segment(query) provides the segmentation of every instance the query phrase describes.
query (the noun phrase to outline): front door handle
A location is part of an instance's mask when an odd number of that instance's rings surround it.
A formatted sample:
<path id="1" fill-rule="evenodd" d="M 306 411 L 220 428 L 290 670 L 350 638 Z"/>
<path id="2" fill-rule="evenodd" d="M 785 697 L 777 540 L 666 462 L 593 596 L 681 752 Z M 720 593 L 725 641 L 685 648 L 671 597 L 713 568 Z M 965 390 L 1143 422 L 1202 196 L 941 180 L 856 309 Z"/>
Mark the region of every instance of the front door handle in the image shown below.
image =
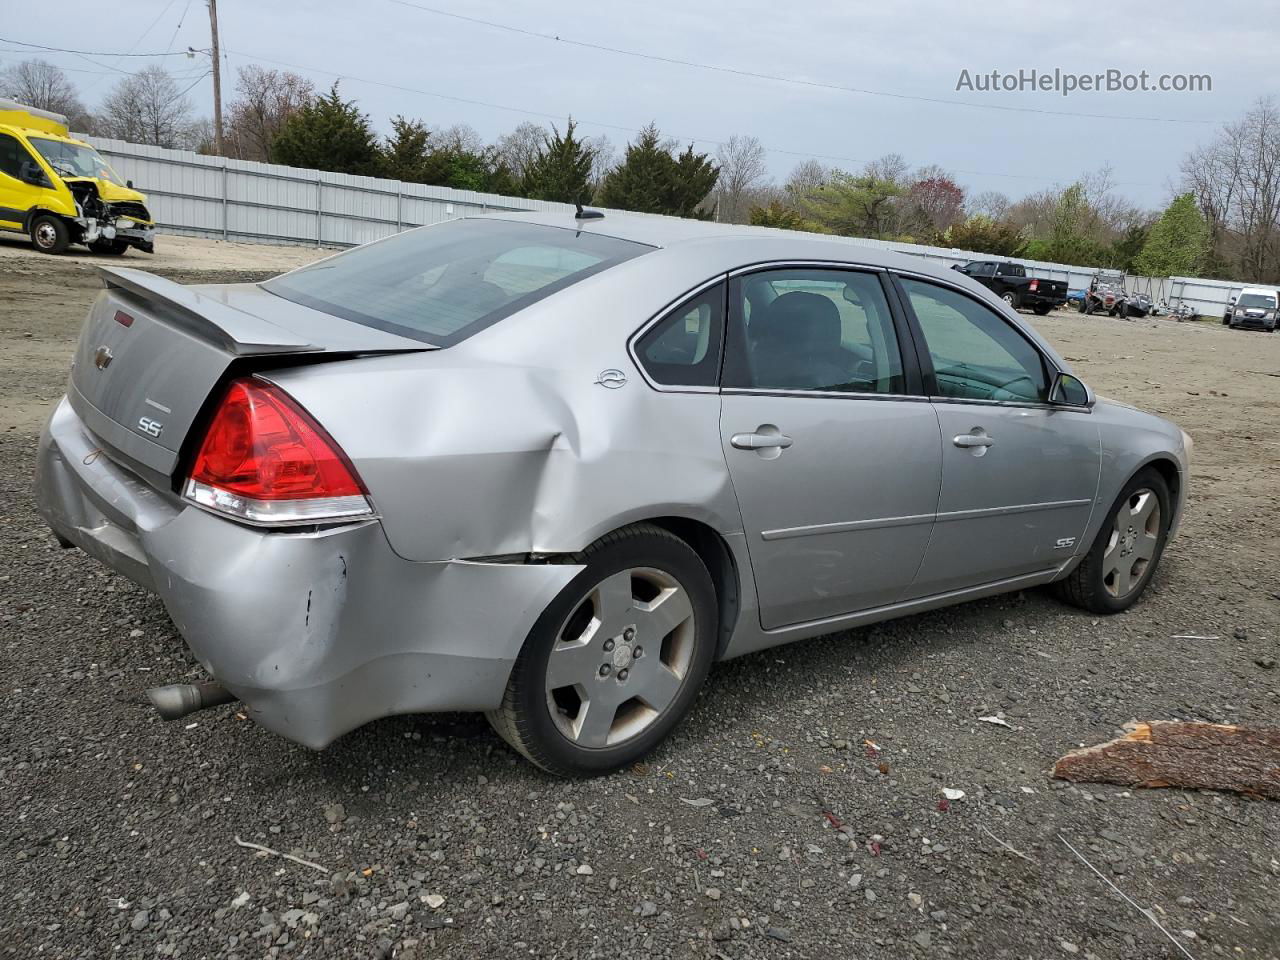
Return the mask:
<path id="1" fill-rule="evenodd" d="M 966 434 L 954 436 L 953 441 L 955 446 L 963 448 L 990 447 L 994 444 L 994 439 L 983 434 Z"/>
<path id="2" fill-rule="evenodd" d="M 792 438 L 780 433 L 760 433 L 742 433 L 731 435 L 730 444 L 737 449 L 752 450 L 786 449 L 793 445 Z"/>

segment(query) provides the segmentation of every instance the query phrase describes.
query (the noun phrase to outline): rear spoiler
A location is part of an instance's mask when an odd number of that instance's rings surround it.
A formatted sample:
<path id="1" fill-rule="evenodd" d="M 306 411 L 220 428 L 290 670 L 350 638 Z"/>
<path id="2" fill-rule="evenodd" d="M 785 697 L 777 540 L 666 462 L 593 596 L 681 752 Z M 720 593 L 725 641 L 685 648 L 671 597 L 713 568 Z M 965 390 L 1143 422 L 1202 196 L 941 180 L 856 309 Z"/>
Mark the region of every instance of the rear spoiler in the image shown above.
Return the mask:
<path id="1" fill-rule="evenodd" d="M 287 353 L 322 352 L 326 348 L 311 343 L 289 330 L 262 318 L 248 314 L 185 286 L 147 272 L 133 269 L 99 267 L 106 288 L 122 290 L 163 313 L 165 321 L 201 339 L 217 344 L 234 356 L 241 357 Z"/>

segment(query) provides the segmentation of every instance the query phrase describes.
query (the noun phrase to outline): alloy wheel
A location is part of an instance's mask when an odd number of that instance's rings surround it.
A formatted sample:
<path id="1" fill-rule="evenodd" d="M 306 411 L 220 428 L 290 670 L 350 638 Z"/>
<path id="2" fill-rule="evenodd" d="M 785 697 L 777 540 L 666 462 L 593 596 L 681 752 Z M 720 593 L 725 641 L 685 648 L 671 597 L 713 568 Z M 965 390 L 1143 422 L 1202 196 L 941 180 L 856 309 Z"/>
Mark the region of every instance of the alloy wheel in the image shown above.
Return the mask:
<path id="1" fill-rule="evenodd" d="M 1109 595 L 1118 600 L 1126 597 L 1141 585 L 1159 547 L 1161 528 L 1161 511 L 1159 497 L 1149 487 L 1136 490 L 1121 504 L 1114 517 L 1112 530 L 1103 557 L 1103 586 Z"/>
<path id="2" fill-rule="evenodd" d="M 595 585 L 578 603 L 559 629 L 547 663 L 545 678 L 546 705 L 559 732 L 577 746 L 597 749 L 610 747 L 637 736 L 655 722 L 675 700 L 692 666 L 695 643 L 695 615 L 686 589 L 670 574 L 652 567 L 636 567 L 612 574 Z"/>

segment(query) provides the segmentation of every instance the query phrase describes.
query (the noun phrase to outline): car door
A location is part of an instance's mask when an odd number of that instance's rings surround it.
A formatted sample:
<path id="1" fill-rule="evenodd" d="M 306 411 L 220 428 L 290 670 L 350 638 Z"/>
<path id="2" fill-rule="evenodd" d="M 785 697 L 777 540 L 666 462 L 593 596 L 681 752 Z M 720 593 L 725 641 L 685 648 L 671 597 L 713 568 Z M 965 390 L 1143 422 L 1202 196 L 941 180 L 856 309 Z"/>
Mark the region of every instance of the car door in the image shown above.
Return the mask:
<path id="1" fill-rule="evenodd" d="M 942 484 L 936 524 L 911 596 L 921 597 L 1043 572 L 1057 567 L 1073 556 L 1095 505 L 1101 461 L 1100 433 L 1089 409 L 1051 405 L 1048 400 L 1053 364 L 1013 322 L 966 291 L 923 278 L 901 275 L 898 280 L 916 332 L 924 381 L 937 414 L 942 434 Z"/>
<path id="2" fill-rule="evenodd" d="M 23 144 L 12 135 L 0 132 L 0 228 L 21 229 L 26 212 L 31 205 L 30 196 L 33 191 L 32 187 L 21 179 L 24 164 L 32 159 Z"/>
<path id="3" fill-rule="evenodd" d="M 763 628 L 769 629 L 832 617 L 895 602 L 903 595 L 923 557 L 937 502 L 942 465 L 937 415 L 921 392 L 914 357 L 902 349 L 887 276 L 877 271 L 795 265 L 756 269 L 731 277 L 721 411 L 722 447 L 743 517 Z"/>

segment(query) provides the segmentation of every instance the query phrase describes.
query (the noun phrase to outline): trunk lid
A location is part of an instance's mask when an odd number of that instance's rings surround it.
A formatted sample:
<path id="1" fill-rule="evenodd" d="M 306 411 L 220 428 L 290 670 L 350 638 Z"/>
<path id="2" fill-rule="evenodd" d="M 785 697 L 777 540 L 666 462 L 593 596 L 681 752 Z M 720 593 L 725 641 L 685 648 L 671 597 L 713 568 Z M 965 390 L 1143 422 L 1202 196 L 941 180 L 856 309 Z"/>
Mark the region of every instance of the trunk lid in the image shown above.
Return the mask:
<path id="1" fill-rule="evenodd" d="M 240 374 L 269 361 L 329 360 L 357 354 L 418 351 L 431 348 L 426 344 L 336 318 L 273 296 L 255 285 L 185 286 L 139 270 L 100 268 L 107 286 L 90 310 L 74 356 L 68 392 L 70 402 L 89 431 L 101 442 L 104 453 L 154 480 L 175 473 L 184 444 L 210 396 L 234 364 Z"/>

